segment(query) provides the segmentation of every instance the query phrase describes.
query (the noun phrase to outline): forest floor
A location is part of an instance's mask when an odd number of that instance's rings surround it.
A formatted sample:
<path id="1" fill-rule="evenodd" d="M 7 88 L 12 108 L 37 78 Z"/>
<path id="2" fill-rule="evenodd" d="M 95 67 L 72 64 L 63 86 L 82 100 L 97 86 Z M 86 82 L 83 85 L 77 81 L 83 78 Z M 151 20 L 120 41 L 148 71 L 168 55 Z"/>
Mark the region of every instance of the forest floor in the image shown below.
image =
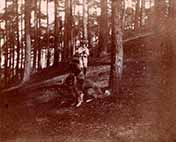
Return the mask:
<path id="1" fill-rule="evenodd" d="M 103 99 L 95 100 L 89 103 L 83 103 L 78 109 L 67 104 L 63 105 L 60 104 L 60 100 L 58 99 L 59 93 L 56 88 L 26 88 L 21 91 L 17 90 L 11 94 L 1 94 L 0 113 L 0 134 L 1 142 L 176 142 L 176 95 L 175 97 L 176 85 L 175 72 L 174 68 L 169 68 L 170 66 L 174 66 L 174 64 L 168 64 L 167 60 L 162 59 L 158 48 L 152 48 L 153 44 L 149 38 L 137 49 L 139 54 L 131 49 L 130 54 L 125 57 L 124 74 L 122 79 L 120 93 L 115 96 L 111 96 Z M 88 78 L 96 82 L 100 86 L 107 86 L 109 75 L 109 65 L 102 65 L 104 66 L 89 67 Z M 47 83 L 51 84 L 53 81 L 53 84 L 60 82 L 58 78 L 55 78 Z"/>

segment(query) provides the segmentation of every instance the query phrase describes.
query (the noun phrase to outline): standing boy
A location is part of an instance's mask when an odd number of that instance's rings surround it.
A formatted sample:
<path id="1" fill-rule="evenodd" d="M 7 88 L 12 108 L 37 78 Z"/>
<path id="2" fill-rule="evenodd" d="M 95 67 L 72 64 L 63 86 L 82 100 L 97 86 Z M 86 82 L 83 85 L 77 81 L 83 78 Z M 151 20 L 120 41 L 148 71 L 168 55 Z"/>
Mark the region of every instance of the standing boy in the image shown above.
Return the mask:
<path id="1" fill-rule="evenodd" d="M 82 70 L 85 76 L 86 76 L 88 63 L 89 49 L 88 49 L 86 41 L 81 41 L 81 45 L 80 46 L 76 52 L 77 55 L 78 53 L 79 57 L 79 63 Z"/>

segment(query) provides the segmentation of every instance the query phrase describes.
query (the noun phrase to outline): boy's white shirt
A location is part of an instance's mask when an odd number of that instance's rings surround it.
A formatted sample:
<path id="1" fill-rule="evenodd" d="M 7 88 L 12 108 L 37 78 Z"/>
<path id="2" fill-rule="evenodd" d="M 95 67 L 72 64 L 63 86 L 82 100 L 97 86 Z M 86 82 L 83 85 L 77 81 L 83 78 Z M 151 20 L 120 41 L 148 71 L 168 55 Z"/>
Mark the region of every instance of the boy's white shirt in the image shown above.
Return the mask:
<path id="1" fill-rule="evenodd" d="M 80 65 L 81 68 L 86 67 L 87 68 L 88 63 L 89 49 L 86 47 L 80 47 L 77 51 L 78 55 L 79 53 L 80 55 L 79 61 Z M 84 56 L 80 54 L 85 51 L 86 55 L 86 57 L 84 54 Z"/>
<path id="2" fill-rule="evenodd" d="M 86 55 L 89 56 L 89 50 L 86 46 L 85 48 L 81 46 L 80 48 L 77 49 L 79 50 L 75 51 L 79 54 L 80 54 L 85 51 Z"/>

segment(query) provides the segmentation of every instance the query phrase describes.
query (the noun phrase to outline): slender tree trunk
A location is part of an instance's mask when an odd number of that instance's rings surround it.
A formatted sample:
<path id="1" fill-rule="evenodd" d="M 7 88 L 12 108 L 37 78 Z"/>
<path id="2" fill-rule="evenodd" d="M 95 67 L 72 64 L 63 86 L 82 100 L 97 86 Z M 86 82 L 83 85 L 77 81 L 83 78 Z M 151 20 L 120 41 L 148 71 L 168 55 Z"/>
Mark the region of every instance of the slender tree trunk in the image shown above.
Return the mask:
<path id="1" fill-rule="evenodd" d="M 122 10 L 123 8 L 122 13 L 122 31 L 126 30 L 125 29 L 125 25 L 126 15 L 126 1 L 122 1 Z"/>
<path id="2" fill-rule="evenodd" d="M 11 25 L 12 27 L 11 23 L 12 24 L 11 20 L 9 20 L 9 26 L 8 30 L 10 31 L 8 31 L 9 33 L 8 37 L 9 36 L 8 42 L 9 44 L 9 50 L 8 48 L 9 52 L 9 68 L 8 73 L 9 71 L 8 77 L 9 75 L 9 80 L 10 82 L 11 75 L 12 61 L 12 45 L 13 47 L 12 42 L 12 37 L 11 39 L 10 34 L 12 34 L 12 30 Z"/>
<path id="3" fill-rule="evenodd" d="M 15 72 L 14 68 L 15 64 L 14 65 L 15 61 L 15 35 L 16 37 L 15 32 L 14 22 L 12 22 L 12 29 L 11 34 L 12 32 L 13 36 L 11 43 L 12 47 L 11 46 L 12 50 L 12 58 L 11 56 L 12 64 L 11 71 L 12 79 L 15 73 L 14 70 Z"/>
<path id="4" fill-rule="evenodd" d="M 4 66 L 5 70 L 5 74 L 4 72 L 5 76 L 5 82 L 7 85 L 8 79 L 8 21 L 9 20 L 5 19 L 5 68 Z M 5 13 L 7 13 L 7 0 L 5 0 Z"/>
<path id="5" fill-rule="evenodd" d="M 58 15 L 57 11 L 58 5 L 58 0 L 53 1 L 55 2 L 55 36 L 54 51 L 54 65 L 57 65 L 59 60 L 59 56 L 58 45 Z"/>
<path id="6" fill-rule="evenodd" d="M 73 37 L 72 40 L 73 56 L 75 54 L 76 48 L 76 41 L 77 39 L 76 30 L 75 26 L 76 27 L 75 23 L 73 23 L 73 27 L 72 32 L 73 35 L 71 36 Z M 76 14 L 76 7 L 77 5 L 75 1 L 72 3 L 72 9 L 73 7 L 72 11 L 72 15 L 75 16 Z M 73 22 L 75 22 L 74 20 Z"/>
<path id="7" fill-rule="evenodd" d="M 144 14 L 145 10 L 144 12 L 145 8 L 145 0 L 141 0 L 141 5 L 140 18 L 140 27 L 144 26 L 143 25 L 143 19 L 145 12 Z"/>
<path id="8" fill-rule="evenodd" d="M 62 55 L 63 59 L 64 60 L 65 60 L 70 57 L 71 57 L 73 53 L 72 52 L 72 36 L 71 38 L 72 30 L 72 0 L 65 0 L 65 16 L 64 31 L 64 44 L 63 57 Z"/>
<path id="9" fill-rule="evenodd" d="M 19 22 L 18 18 L 19 20 L 18 11 L 18 0 L 16 0 L 16 12 L 17 16 L 16 21 L 16 26 L 17 30 L 16 28 L 17 32 L 16 34 L 17 46 L 17 54 L 16 65 L 16 69 L 17 75 L 19 71 L 19 67 L 20 53 L 20 47 L 19 34 Z"/>
<path id="10" fill-rule="evenodd" d="M 107 0 L 101 0 L 101 14 L 100 25 L 100 29 L 99 33 L 100 31 L 99 42 L 99 51 L 100 55 L 103 55 L 107 53 L 108 41 L 107 43 L 108 39 L 108 15 L 107 11 L 108 13 L 107 9 L 108 11 L 107 6 Z"/>
<path id="11" fill-rule="evenodd" d="M 21 32 L 20 30 L 21 38 L 21 57 L 20 64 L 21 66 L 20 67 L 22 71 L 24 67 L 24 61 L 23 63 L 24 55 L 24 35 L 23 30 L 24 29 L 23 26 L 24 17 L 23 19 L 24 13 L 22 9 L 22 4 L 21 6 L 21 24 L 20 22 L 21 26 Z M 23 73 L 21 73 L 21 79 L 23 77 Z M 21 3 L 24 4 L 23 0 L 21 0 Z"/>
<path id="12" fill-rule="evenodd" d="M 37 55 L 38 41 L 38 13 L 37 0 L 35 2 L 35 12 L 34 16 L 35 26 L 35 33 L 34 40 L 35 38 L 34 47 L 34 51 L 33 64 L 33 68 L 35 71 L 37 64 Z"/>
<path id="13" fill-rule="evenodd" d="M 156 24 L 158 23 L 162 24 L 162 22 L 164 22 L 165 17 L 164 19 L 166 11 L 165 10 L 165 0 L 155 0 L 155 20 L 154 18 L 156 26 L 158 27 L 160 25 Z"/>
<path id="14" fill-rule="evenodd" d="M 123 36 L 122 29 L 120 13 L 121 4 L 121 0 L 112 0 L 112 40 L 111 61 L 110 81 L 110 87 L 112 91 L 113 94 L 117 94 L 119 93 L 120 81 L 122 76 L 123 62 L 123 49 L 122 34 Z"/>
<path id="15" fill-rule="evenodd" d="M 149 3 L 150 7 L 151 8 L 152 8 L 152 4 L 153 0 L 148 1 L 151 3 Z"/>
<path id="16" fill-rule="evenodd" d="M 89 12 L 90 8 L 88 4 L 88 11 L 87 9 L 88 19 L 87 25 L 88 33 L 88 42 L 89 48 L 92 47 L 91 38 L 90 25 L 90 21 L 89 23 L 90 19 L 90 15 Z"/>
<path id="17" fill-rule="evenodd" d="M 30 4 L 30 0 L 26 0 L 25 3 L 25 38 L 26 42 L 25 57 L 25 65 L 24 72 L 23 83 L 27 81 L 29 81 L 30 77 L 31 67 L 31 43 L 30 28 L 30 23 L 31 13 Z"/>
<path id="18" fill-rule="evenodd" d="M 46 4 L 47 18 L 47 67 L 51 66 L 50 65 L 50 59 L 51 55 L 50 51 L 49 38 L 49 10 L 48 3 L 49 5 L 49 0 L 47 0 Z"/>
<path id="19" fill-rule="evenodd" d="M 87 40 L 88 38 L 87 23 L 88 19 L 87 18 L 87 0 L 83 0 L 83 36 L 84 40 Z"/>
<path id="20" fill-rule="evenodd" d="M 38 38 L 38 69 L 40 70 L 42 68 L 41 65 L 41 38 L 40 40 L 41 35 L 39 34 L 41 34 L 40 30 L 41 26 L 41 0 L 39 0 L 39 12 L 38 23 L 39 21 L 38 29 L 39 33 Z"/>
<path id="21" fill-rule="evenodd" d="M 137 0 L 136 2 L 135 15 L 135 30 L 136 32 L 139 28 L 139 23 L 140 13 L 139 15 L 140 9 L 140 0 Z"/>
<path id="22" fill-rule="evenodd" d="M 169 16 L 172 18 L 176 18 L 176 1 L 174 0 L 170 0 L 169 3 Z"/>
<path id="23" fill-rule="evenodd" d="M 12 79 L 15 75 L 15 52 L 16 38 L 16 31 L 17 33 L 16 26 L 16 20 L 14 21 L 12 21 L 12 32 L 11 33 L 13 34 L 12 41 Z M 13 7 L 13 11 L 16 15 L 17 17 L 16 8 L 15 6 Z M 15 5 L 16 5 L 16 0 L 13 0 L 13 5 Z"/>

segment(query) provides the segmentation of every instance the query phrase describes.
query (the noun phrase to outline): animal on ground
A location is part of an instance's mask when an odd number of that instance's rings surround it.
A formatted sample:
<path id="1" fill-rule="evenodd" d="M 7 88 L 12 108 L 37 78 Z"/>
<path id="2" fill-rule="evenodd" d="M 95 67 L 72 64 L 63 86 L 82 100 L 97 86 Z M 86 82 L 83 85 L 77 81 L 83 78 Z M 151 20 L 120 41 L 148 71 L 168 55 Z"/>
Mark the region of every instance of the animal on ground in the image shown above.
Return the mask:
<path id="1" fill-rule="evenodd" d="M 76 107 L 78 107 L 84 102 L 88 102 L 92 101 L 96 99 L 101 99 L 111 95 L 110 91 L 108 90 L 103 91 L 103 89 L 102 88 L 98 86 L 98 84 L 91 80 L 86 78 L 85 79 L 81 81 L 77 80 L 74 75 L 68 75 L 65 80 L 64 83 L 66 88 L 67 86 L 71 92 L 71 95 L 77 98 L 74 100 L 77 100 Z M 75 82 L 75 86 L 74 84 Z M 81 95 L 83 96 L 80 96 Z"/>

